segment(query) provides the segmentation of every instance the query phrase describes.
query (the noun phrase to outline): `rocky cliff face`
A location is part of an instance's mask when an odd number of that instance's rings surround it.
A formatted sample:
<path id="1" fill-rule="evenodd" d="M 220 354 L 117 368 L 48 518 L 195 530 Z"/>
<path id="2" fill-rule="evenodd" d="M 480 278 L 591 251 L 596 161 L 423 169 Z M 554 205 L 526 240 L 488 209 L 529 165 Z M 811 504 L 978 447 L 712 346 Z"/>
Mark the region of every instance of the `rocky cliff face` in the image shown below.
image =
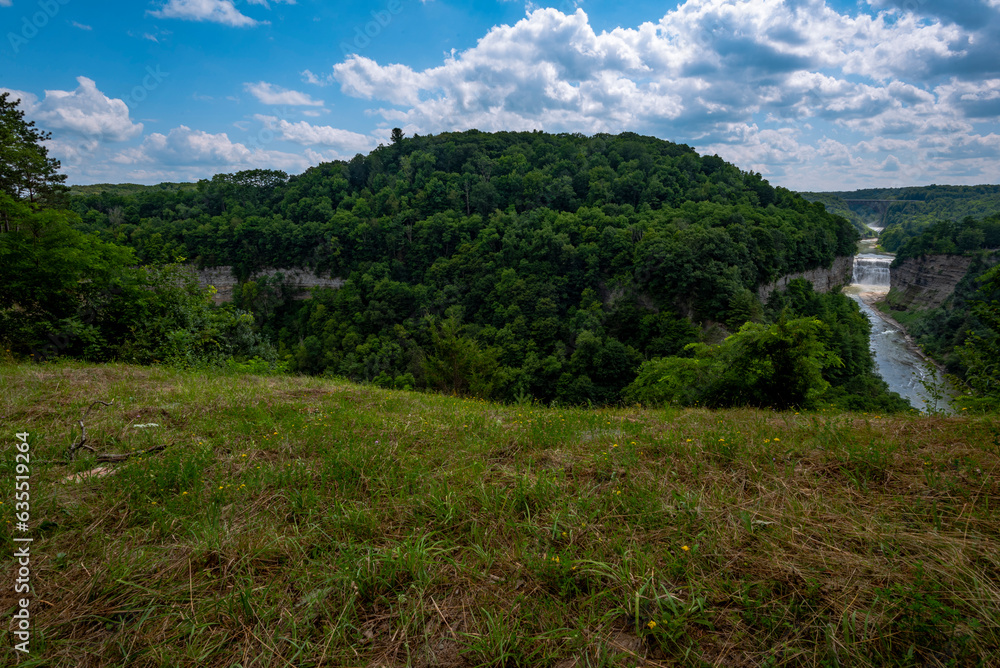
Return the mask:
<path id="1" fill-rule="evenodd" d="M 774 282 L 758 287 L 758 296 L 762 303 L 766 303 L 771 291 L 784 289 L 792 279 L 804 278 L 812 283 L 816 292 L 827 292 L 839 286 L 850 284 L 853 262 L 853 257 L 837 257 L 830 268 L 821 268 L 783 276 Z M 344 284 L 344 279 L 332 277 L 328 278 L 320 277 L 305 269 L 267 269 L 251 277 L 283 275 L 287 284 L 300 291 L 298 298 L 305 299 L 309 297 L 312 290 L 318 288 L 341 288 Z M 214 301 L 218 304 L 232 300 L 233 289 L 238 283 L 230 266 L 221 266 L 198 270 L 192 269 L 203 287 L 213 286 L 217 291 L 214 296 Z"/>
<path id="2" fill-rule="evenodd" d="M 966 275 L 973 257 L 957 255 L 931 255 L 918 258 L 911 258 L 906 260 L 898 267 L 891 269 L 890 290 L 885 299 L 893 310 L 918 310 L 935 308 L 941 305 L 953 292 L 957 283 Z"/>
<path id="3" fill-rule="evenodd" d="M 297 299 L 307 299 L 314 288 L 339 288 L 343 286 L 345 280 L 338 278 L 326 278 L 317 276 L 309 270 L 301 269 L 266 269 L 250 277 L 252 279 L 264 276 L 272 277 L 279 273 L 283 275 L 286 284 L 299 291 Z M 193 270 L 203 287 L 214 286 L 217 291 L 213 298 L 216 304 L 232 301 L 233 288 L 239 283 L 234 276 L 230 266 L 221 266 L 199 270 Z"/>
<path id="4" fill-rule="evenodd" d="M 792 279 L 803 278 L 812 282 L 815 292 L 828 292 L 837 287 L 850 284 L 852 275 L 853 257 L 845 256 L 836 258 L 830 268 L 820 268 L 783 276 L 772 283 L 760 286 L 757 293 L 761 302 L 766 304 L 771 293 L 775 290 L 783 290 Z"/>

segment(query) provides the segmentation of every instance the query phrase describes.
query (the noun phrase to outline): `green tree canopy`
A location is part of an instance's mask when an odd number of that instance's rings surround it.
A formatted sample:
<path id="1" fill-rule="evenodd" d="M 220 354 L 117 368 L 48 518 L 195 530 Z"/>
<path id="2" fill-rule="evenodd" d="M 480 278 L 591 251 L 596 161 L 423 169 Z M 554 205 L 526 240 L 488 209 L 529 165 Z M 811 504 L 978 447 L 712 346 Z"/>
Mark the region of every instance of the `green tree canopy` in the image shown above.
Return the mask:
<path id="1" fill-rule="evenodd" d="M 33 122 L 24 121 L 24 111 L 19 108 L 19 101 L 14 100 L 8 92 L 0 93 L 0 193 L 10 199 L 0 205 L 0 221 L 5 231 L 10 228 L 11 218 L 4 212 L 10 205 L 10 200 L 35 203 L 52 194 L 58 185 L 65 181 L 66 176 L 58 173 L 60 162 L 48 156 L 48 151 L 43 142 L 50 139 L 50 133 L 38 130 Z"/>

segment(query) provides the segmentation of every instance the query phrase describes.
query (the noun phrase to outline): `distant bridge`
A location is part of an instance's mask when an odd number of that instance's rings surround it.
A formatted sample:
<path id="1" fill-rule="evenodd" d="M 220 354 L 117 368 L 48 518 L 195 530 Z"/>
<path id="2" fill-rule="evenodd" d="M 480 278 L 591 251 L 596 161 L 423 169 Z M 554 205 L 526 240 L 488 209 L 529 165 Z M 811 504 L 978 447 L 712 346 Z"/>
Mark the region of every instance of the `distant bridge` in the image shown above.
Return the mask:
<path id="1" fill-rule="evenodd" d="M 923 200 L 895 200 L 873 199 L 844 199 L 845 202 L 851 204 L 859 204 L 868 206 L 872 209 L 879 213 L 880 219 L 880 227 L 884 229 L 888 211 L 892 204 L 901 203 L 906 203 L 923 202 Z"/>

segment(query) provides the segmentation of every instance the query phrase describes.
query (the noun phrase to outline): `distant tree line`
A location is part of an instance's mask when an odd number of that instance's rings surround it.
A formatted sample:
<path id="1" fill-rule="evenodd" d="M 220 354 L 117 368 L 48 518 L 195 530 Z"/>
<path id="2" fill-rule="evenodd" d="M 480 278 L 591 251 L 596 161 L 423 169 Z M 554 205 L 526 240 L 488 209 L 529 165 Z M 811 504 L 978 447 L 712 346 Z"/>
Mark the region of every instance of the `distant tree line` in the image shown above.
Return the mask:
<path id="1" fill-rule="evenodd" d="M 909 230 L 914 231 L 941 220 L 962 220 L 967 217 L 984 218 L 1000 211 L 1000 185 L 950 186 L 936 185 L 894 188 L 877 188 L 848 191 L 802 193 L 809 201 L 822 201 L 830 211 L 858 221 L 875 224 L 879 215 L 864 203 L 850 203 L 844 200 L 917 200 L 913 202 L 901 202 L 890 207 L 886 219 L 886 232 L 895 226 L 906 226 Z"/>
<path id="2" fill-rule="evenodd" d="M 941 220 L 925 225 L 907 223 L 890 227 L 883 231 L 879 238 L 880 245 L 888 251 L 897 253 L 893 266 L 897 266 L 907 259 L 936 254 L 955 254 L 968 253 L 985 249 L 1000 249 L 1000 212 L 980 219 L 968 216 L 959 222 L 948 220 Z"/>

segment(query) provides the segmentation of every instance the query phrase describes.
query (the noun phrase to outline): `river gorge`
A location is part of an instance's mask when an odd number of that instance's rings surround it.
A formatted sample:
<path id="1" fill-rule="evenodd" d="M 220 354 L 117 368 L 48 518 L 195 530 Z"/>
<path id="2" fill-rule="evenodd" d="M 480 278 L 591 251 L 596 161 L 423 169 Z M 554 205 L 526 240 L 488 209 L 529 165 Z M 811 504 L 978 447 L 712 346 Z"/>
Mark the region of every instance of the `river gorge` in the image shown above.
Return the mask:
<path id="1" fill-rule="evenodd" d="M 864 241 L 861 251 L 854 259 L 851 284 L 843 292 L 856 301 L 871 323 L 870 347 L 876 364 L 876 371 L 887 383 L 891 390 L 898 393 L 921 411 L 952 411 L 948 399 L 956 394 L 938 367 L 919 350 L 900 325 L 877 309 L 873 305 L 884 298 L 890 288 L 892 254 L 875 252 L 873 240 Z"/>

